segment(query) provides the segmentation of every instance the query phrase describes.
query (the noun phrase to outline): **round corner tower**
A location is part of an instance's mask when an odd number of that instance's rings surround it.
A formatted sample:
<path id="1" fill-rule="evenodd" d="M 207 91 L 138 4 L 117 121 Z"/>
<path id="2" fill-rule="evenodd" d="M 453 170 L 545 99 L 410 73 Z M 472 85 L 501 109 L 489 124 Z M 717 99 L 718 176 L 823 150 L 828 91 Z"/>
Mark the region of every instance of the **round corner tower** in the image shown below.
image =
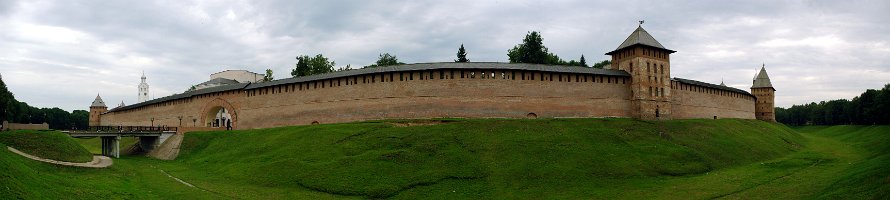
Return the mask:
<path id="1" fill-rule="evenodd" d="M 611 56 L 612 68 L 628 72 L 631 76 L 631 88 L 632 115 L 636 118 L 648 120 L 661 119 L 671 119 L 670 54 L 677 52 L 669 49 L 663 46 L 640 25 L 617 49 L 605 54 Z"/>
<path id="2" fill-rule="evenodd" d="M 754 78 L 752 87 L 751 88 L 751 93 L 756 97 L 755 104 L 755 119 L 771 122 L 776 122 L 775 117 L 774 105 L 775 95 L 775 91 L 776 91 L 772 85 L 764 65 Z"/>
<path id="3" fill-rule="evenodd" d="M 100 126 L 101 122 L 101 114 L 107 112 L 107 107 L 104 103 L 104 102 L 98 94 L 97 96 L 90 106 L 90 112 L 88 125 L 91 126 Z"/>

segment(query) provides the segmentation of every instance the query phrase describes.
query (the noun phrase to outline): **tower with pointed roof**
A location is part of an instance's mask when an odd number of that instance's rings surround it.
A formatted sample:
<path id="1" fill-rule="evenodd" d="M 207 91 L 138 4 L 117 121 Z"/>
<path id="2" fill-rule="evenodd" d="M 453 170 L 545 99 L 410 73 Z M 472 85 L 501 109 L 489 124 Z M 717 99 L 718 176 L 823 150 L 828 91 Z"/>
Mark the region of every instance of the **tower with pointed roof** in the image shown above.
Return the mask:
<path id="1" fill-rule="evenodd" d="M 107 107 L 101 97 L 97 94 L 97 96 L 90 106 L 90 108 L 89 123 L 88 121 L 89 126 L 100 126 L 101 118 L 101 114 L 106 112 L 107 111 Z"/>
<path id="2" fill-rule="evenodd" d="M 141 82 L 138 87 L 138 103 L 144 102 L 149 100 L 148 94 L 149 92 L 149 86 L 146 82 L 146 78 L 144 72 L 143 73 L 141 78 Z"/>
<path id="3" fill-rule="evenodd" d="M 776 122 L 774 109 L 775 91 L 776 91 L 772 85 L 768 75 L 765 69 L 765 65 L 763 65 L 759 72 L 755 76 L 751 89 L 751 93 L 756 97 L 755 104 L 755 118 L 759 120 L 767 121 L 772 122 Z"/>
<path id="4" fill-rule="evenodd" d="M 611 56 L 611 69 L 622 70 L 631 74 L 632 108 L 632 115 L 637 118 L 650 120 L 655 119 L 671 119 L 670 57 L 668 56 L 676 51 L 668 49 L 662 45 L 642 27 L 642 20 L 639 27 L 628 36 L 626 40 L 622 43 L 613 51 L 606 53 Z"/>

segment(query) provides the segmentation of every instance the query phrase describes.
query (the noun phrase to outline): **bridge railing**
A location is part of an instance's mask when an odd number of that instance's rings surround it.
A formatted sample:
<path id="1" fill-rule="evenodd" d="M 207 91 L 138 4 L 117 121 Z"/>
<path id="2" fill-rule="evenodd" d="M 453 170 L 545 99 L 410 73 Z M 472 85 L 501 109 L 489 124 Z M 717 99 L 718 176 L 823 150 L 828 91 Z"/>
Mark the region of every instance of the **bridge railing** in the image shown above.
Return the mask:
<path id="1" fill-rule="evenodd" d="M 84 131 L 87 132 L 140 132 L 153 133 L 158 132 L 177 131 L 177 127 L 152 126 L 90 126 Z"/>

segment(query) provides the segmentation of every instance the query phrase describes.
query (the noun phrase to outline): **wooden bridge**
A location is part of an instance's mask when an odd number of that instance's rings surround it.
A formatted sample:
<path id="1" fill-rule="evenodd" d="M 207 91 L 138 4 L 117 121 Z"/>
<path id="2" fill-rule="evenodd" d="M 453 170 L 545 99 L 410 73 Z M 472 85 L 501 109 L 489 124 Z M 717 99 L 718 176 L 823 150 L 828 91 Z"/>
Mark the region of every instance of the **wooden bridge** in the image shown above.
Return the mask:
<path id="1" fill-rule="evenodd" d="M 136 126 L 91 126 L 86 130 L 77 130 L 61 131 L 72 137 L 79 138 L 101 137 L 102 155 L 119 158 L 120 154 L 120 139 L 123 137 L 138 137 L 140 147 L 146 151 L 150 151 L 162 143 L 168 138 L 177 133 L 177 127 L 158 127 Z"/>

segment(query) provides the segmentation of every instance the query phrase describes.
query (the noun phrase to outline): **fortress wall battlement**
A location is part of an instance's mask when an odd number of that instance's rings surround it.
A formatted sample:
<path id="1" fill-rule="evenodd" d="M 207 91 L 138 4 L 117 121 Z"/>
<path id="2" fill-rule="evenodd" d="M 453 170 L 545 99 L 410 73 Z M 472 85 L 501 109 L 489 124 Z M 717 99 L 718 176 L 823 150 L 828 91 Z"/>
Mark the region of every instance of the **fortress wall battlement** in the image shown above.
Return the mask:
<path id="1" fill-rule="evenodd" d="M 262 85 L 242 85 L 211 92 L 198 91 L 194 94 L 182 94 L 175 97 L 114 109 L 101 115 L 101 124 L 107 126 L 166 126 L 207 127 L 220 107 L 225 108 L 232 116 L 235 129 L 263 128 L 318 123 L 331 123 L 383 119 L 458 117 L 463 118 L 524 118 L 532 114 L 536 117 L 633 117 L 631 78 L 617 73 L 600 73 L 522 70 L 510 67 L 495 67 L 488 68 L 429 68 L 410 70 L 368 71 L 324 78 L 307 78 L 301 81 L 283 80 Z M 713 86 L 709 87 L 676 81 L 672 81 L 670 86 L 673 92 L 670 99 L 672 119 L 695 118 L 754 118 L 754 97 L 750 94 L 733 88 Z"/>
<path id="2" fill-rule="evenodd" d="M 720 88 L 689 84 L 673 80 L 671 85 L 673 92 L 672 101 L 672 110 L 675 118 L 683 119 L 694 118 L 731 118 L 754 119 L 755 97 L 748 93 Z"/>
<path id="3" fill-rule="evenodd" d="M 112 109 L 108 111 L 98 96 L 91 107 L 90 124 L 136 126 L 195 126 L 202 127 L 230 124 L 237 129 L 246 129 L 321 123 L 331 123 L 383 119 L 461 117 L 468 118 L 584 117 L 629 117 L 647 120 L 702 118 L 736 118 L 774 121 L 774 91 L 764 68 L 757 74 L 752 89 L 754 94 L 735 88 L 679 78 L 671 78 L 670 54 L 677 52 L 666 48 L 641 27 L 642 23 L 615 50 L 607 53 L 613 59 L 606 69 L 519 63 L 423 63 L 358 69 L 256 83 L 242 83 L 225 85 L 197 90 Z"/>
<path id="4" fill-rule="evenodd" d="M 261 128 L 302 124 L 343 122 L 378 119 L 456 117 L 479 118 L 522 118 L 532 114 L 536 117 L 631 117 L 629 77 L 613 71 L 605 73 L 524 70 L 513 68 L 515 64 L 499 64 L 513 67 L 495 66 L 491 68 L 431 68 L 420 70 L 373 71 L 369 73 L 353 73 L 348 75 L 302 81 L 285 80 L 270 84 L 221 91 L 197 95 L 178 95 L 182 97 L 136 105 L 123 109 L 114 109 L 101 115 L 101 125 L 132 125 L 179 126 L 182 116 L 182 127 L 206 126 L 221 101 L 233 115 L 234 126 L 239 129 Z M 559 66 L 549 66 L 555 68 L 568 68 Z"/>
<path id="5" fill-rule="evenodd" d="M 207 114 L 202 111 L 215 100 L 220 99 L 225 99 L 235 107 L 239 107 L 243 100 L 244 92 L 236 89 L 192 96 L 187 98 L 158 102 L 140 106 L 135 108 L 123 110 L 112 110 L 101 115 L 101 126 L 163 126 L 180 127 L 180 116 L 183 127 L 190 127 L 194 126 L 201 127 L 206 126 L 205 119 L 201 119 Z"/>
<path id="6" fill-rule="evenodd" d="M 420 71 L 381 73 L 344 77 L 304 83 L 297 83 L 247 90 L 248 96 L 242 109 L 241 125 L 249 127 L 273 127 L 317 122 L 328 123 L 381 119 L 454 117 L 477 118 L 523 118 L 532 113 L 539 117 L 603 117 L 607 116 L 626 117 L 630 116 L 628 77 L 548 72 L 527 72 L 499 69 L 442 69 Z"/>

